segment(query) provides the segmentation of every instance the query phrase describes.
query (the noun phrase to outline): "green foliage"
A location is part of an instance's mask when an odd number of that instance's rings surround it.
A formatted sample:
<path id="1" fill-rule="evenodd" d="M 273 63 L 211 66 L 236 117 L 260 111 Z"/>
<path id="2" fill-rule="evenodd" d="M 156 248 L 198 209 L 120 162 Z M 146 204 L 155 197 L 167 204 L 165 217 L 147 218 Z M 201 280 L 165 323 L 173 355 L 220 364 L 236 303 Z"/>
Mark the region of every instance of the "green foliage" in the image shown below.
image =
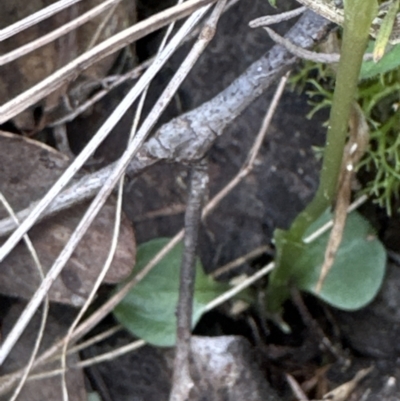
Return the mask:
<path id="1" fill-rule="evenodd" d="M 400 103 L 400 45 L 396 45 L 377 63 L 370 61 L 365 61 L 362 66 L 360 76 L 360 83 L 357 96 L 357 100 L 363 111 L 370 128 L 370 146 L 356 170 L 367 172 L 370 178 L 359 194 L 366 193 L 379 205 L 386 208 L 387 213 L 391 216 L 393 200 L 398 198 L 400 191 L 400 116 L 398 110 Z M 296 88 L 304 88 L 307 83 L 310 88 L 306 92 L 310 99 L 310 103 L 313 107 L 307 117 L 312 118 L 319 110 L 330 107 L 332 102 L 332 96 L 335 80 L 333 70 L 328 66 L 307 61 L 299 73 L 294 77 L 293 82 Z M 371 41 L 368 52 L 374 47 Z"/>
<path id="2" fill-rule="evenodd" d="M 154 345 L 163 346 L 174 346 L 176 338 L 176 317 L 175 313 L 178 301 L 180 269 L 183 250 L 183 246 L 181 242 L 171 250 L 162 261 L 157 264 L 146 276 L 142 281 L 133 288 L 114 310 L 114 315 L 121 324 L 135 335 Z M 198 261 L 196 267 L 196 277 L 193 307 L 193 326 L 197 323 L 204 311 L 205 306 L 212 300 L 228 289 L 227 285 L 218 283 L 204 274 L 200 261 Z M 142 270 L 151 259 L 170 241 L 165 238 L 158 238 L 139 246 L 137 254 L 137 263 L 134 270 L 134 275 Z"/>
<path id="3" fill-rule="evenodd" d="M 380 25 L 378 33 L 376 37 L 375 42 L 373 53 L 373 58 L 375 62 L 379 61 L 385 53 L 393 29 L 394 23 L 396 19 L 396 15 L 399 8 L 399 0 L 392 0 L 388 4 L 386 14 L 383 18 Z"/>
<path id="4" fill-rule="evenodd" d="M 340 61 L 337 68 L 335 85 L 330 113 L 330 117 L 318 189 L 312 200 L 307 206 L 295 219 L 288 230 L 275 230 L 274 237 L 277 251 L 276 266 L 270 277 L 269 285 L 267 293 L 267 304 L 271 312 L 279 312 L 282 304 L 288 296 L 290 282 L 293 278 L 295 266 L 304 252 L 303 237 L 312 224 L 317 221 L 326 209 L 331 207 L 335 199 L 342 167 L 342 159 L 348 131 L 348 123 L 356 94 L 360 71 L 368 41 L 371 24 L 378 11 L 378 4 L 376 0 L 353 0 L 344 2 L 345 16 L 344 21 Z"/>
<path id="5" fill-rule="evenodd" d="M 400 64 L 400 44 L 397 44 L 390 49 L 382 58 L 381 60 L 376 63 L 373 60 L 365 61 L 363 63 L 360 74 L 360 80 L 379 78 L 380 75 L 385 74 L 392 70 L 399 68 Z M 367 52 L 371 52 L 373 48 L 373 42 L 371 42 L 368 48 Z"/>
<path id="6" fill-rule="evenodd" d="M 358 309 L 369 303 L 375 296 L 381 286 L 384 275 L 386 263 L 386 256 L 385 249 L 377 238 L 372 227 L 363 217 L 355 211 L 348 216 L 343 234 L 343 238 L 333 265 L 326 278 L 320 293 L 316 294 L 315 289 L 324 259 L 325 251 L 329 236 L 329 232 L 327 232 L 309 244 L 305 245 L 299 259 L 294 264 L 292 273 L 294 282 L 297 287 L 313 294 L 335 307 L 349 311 Z M 311 234 L 333 217 L 326 211 L 321 217 L 309 227 L 305 237 Z"/>

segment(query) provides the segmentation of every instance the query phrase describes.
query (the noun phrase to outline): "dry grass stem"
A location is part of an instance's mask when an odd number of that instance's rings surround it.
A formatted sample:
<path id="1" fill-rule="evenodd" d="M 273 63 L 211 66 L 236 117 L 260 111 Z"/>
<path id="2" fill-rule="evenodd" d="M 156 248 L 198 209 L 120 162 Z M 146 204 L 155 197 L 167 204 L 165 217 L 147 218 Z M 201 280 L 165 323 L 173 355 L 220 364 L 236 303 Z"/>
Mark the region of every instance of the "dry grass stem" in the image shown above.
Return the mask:
<path id="1" fill-rule="evenodd" d="M 276 263 L 272 262 L 262 268 L 254 274 L 244 280 L 239 284 L 222 294 L 205 306 L 205 312 L 213 309 L 222 304 L 253 284 L 260 279 L 272 271 Z"/>
<path id="2" fill-rule="evenodd" d="M 87 145 L 63 174 L 42 199 L 35 206 L 28 216 L 2 246 L 0 249 L 0 263 L 20 240 L 25 233 L 31 228 L 38 218 L 87 160 L 114 127 L 127 110 L 162 67 L 178 46 L 179 44 L 198 21 L 206 10 L 204 9 L 200 14 L 197 12 L 186 22 L 174 37 L 169 44 L 139 80 L 97 132 Z"/>
<path id="3" fill-rule="evenodd" d="M 69 328 L 62 352 L 61 365 L 61 369 L 66 369 L 66 363 L 67 350 L 72 333 L 87 310 L 92 302 L 110 267 L 114 257 L 117 248 L 120 230 L 121 221 L 122 205 L 123 184 L 123 180 L 120 180 L 115 214 L 115 220 L 113 230 L 112 242 L 104 265 L 94 284 L 92 289 L 85 303 L 80 310 L 77 316 Z M 64 372 L 62 375 L 62 385 L 63 401 L 68 401 L 69 399 Z"/>
<path id="4" fill-rule="evenodd" d="M 349 207 L 351 196 L 351 187 L 352 181 L 355 171 L 355 167 L 364 154 L 369 144 L 369 128 L 364 115 L 360 107 L 355 103 L 353 107 L 349 125 L 350 126 L 349 135 L 349 140 L 345 147 L 337 191 L 332 228 L 326 248 L 323 263 L 316 287 L 316 292 L 319 293 L 328 274 L 333 265 L 338 250 L 341 243 L 347 217 L 347 211 Z"/>
<path id="5" fill-rule="evenodd" d="M 92 217 L 92 213 L 95 213 L 97 207 L 112 189 L 132 156 L 137 150 L 154 121 L 146 119 L 144 126 L 138 131 L 138 136 L 143 135 L 143 138 L 138 139 L 135 137 L 134 141 L 130 144 L 127 151 L 119 162 L 112 167 L 111 176 L 107 180 L 107 185 L 96 198 L 91 207 L 85 215 L 84 220 L 79 226 L 79 230 L 74 233 L 69 244 L 70 248 L 64 250 L 53 266 L 59 268 L 64 261 L 62 259 L 68 256 L 76 241 L 79 241 L 79 237 Z M 105 315 L 111 311 L 114 307 L 126 294 L 134 285 L 144 278 L 154 265 L 158 263 L 165 255 L 172 248 L 183 238 L 183 230 L 171 240 L 167 248 L 164 248 L 132 281 L 122 288 L 120 292 L 114 296 L 85 321 L 76 328 L 70 338 L 71 342 L 75 341 L 86 333 L 100 321 Z M 285 71 L 294 63 L 295 59 L 289 59 L 286 54 L 282 56 L 282 60 L 268 77 L 264 83 L 260 83 L 260 87 L 256 89 L 253 86 L 252 91 L 254 95 L 252 99 L 248 99 L 239 107 L 238 112 L 234 111 L 231 119 L 226 121 L 228 123 L 256 97 L 260 95 L 265 88 L 271 84 L 282 71 Z M 36 361 L 34 366 L 38 366 L 61 349 L 65 342 L 65 338 L 41 355 Z M 8 352 L 3 346 L 0 350 L 0 361 L 5 359 Z M 164 107 L 163 102 L 167 101 L 165 97 L 159 102 L 159 107 L 155 113 L 160 111 Z M 184 3 L 184 5 L 191 4 L 199 5 L 200 1 L 190 1 Z M 62 187 L 57 189 L 47 201 L 50 202 Z M 7 337 L 5 343 L 8 343 L 8 347 L 12 348 L 11 342 L 17 339 L 11 340 Z M 1 252 L 7 253 L 3 247 L 0 251 L 0 260 L 5 256 Z M 204 216 L 215 207 L 218 202 L 214 202 L 214 206 L 204 213 Z M 305 46 L 311 46 L 313 42 L 310 40 L 305 42 Z M 264 71 L 264 67 L 255 65 L 254 68 Z M 79 163 L 74 165 L 75 172 L 80 168 Z M 65 179 L 64 187 L 73 175 L 72 173 L 69 179 Z M 283 51 L 274 48 L 272 53 Z M 35 224 L 31 222 L 26 225 L 25 230 L 29 229 L 29 224 Z M 142 89 L 146 86 L 149 81 L 146 83 L 142 82 Z M 24 235 L 23 229 L 17 235 Z M 257 82 L 260 79 L 257 73 Z M 210 3 L 205 1 L 200 4 Z M 184 79 L 180 76 L 177 80 Z M 42 205 L 42 210 L 47 207 Z M 220 127 L 216 130 L 220 133 Z M 35 308 L 31 306 L 31 312 Z M 103 184 L 106 178 L 100 183 Z M 252 70 L 248 70 L 250 75 Z M 108 175 L 110 174 L 110 170 L 108 170 Z M 19 330 L 22 330 L 20 325 Z"/>
<path id="6" fill-rule="evenodd" d="M 128 173 L 132 178 L 148 167 L 162 160 L 191 162 L 202 157 L 218 136 L 222 134 L 225 127 L 282 74 L 287 71 L 296 59 L 291 57 L 286 50 L 279 46 L 275 46 L 264 56 L 253 64 L 238 78 L 228 87 L 214 98 L 188 113 L 181 118 L 175 119 L 161 127 L 140 153 L 140 159 L 135 159 L 129 167 Z M 43 213 L 54 213 L 93 196 L 97 189 L 103 184 L 116 164 L 113 164 L 91 175 L 87 175 L 58 197 L 53 205 L 47 208 Z M 293 29 L 288 33 L 288 37 L 305 47 L 311 47 L 317 40 L 322 38 L 330 26 L 327 21 L 311 13 L 305 13 Z M 9 232 L 13 224 L 11 220 L 5 220 L 0 223 L 0 236 Z M 21 218 L 33 210 L 29 208 L 21 212 Z M 225 107 L 226 98 L 230 100 L 229 107 Z M 166 145 L 160 149 L 159 141 Z M 311 23 L 312 31 L 308 31 Z"/>
<path id="7" fill-rule="evenodd" d="M 68 401 L 68 394 L 65 379 L 66 363 L 67 347 L 68 349 L 69 340 L 73 332 L 80 320 L 92 301 L 96 293 L 111 265 L 117 247 L 119 230 L 121 221 L 122 206 L 124 179 L 124 175 L 119 179 L 119 184 L 114 231 L 111 247 L 105 264 L 100 275 L 97 279 L 88 299 L 85 303 L 77 317 L 69 328 L 65 343 L 63 348 L 61 361 L 62 377 L 62 382 L 63 400 Z M 138 105 L 136 111 L 130 134 L 129 141 L 132 141 L 137 131 L 137 129 L 141 115 L 148 88 L 148 85 L 142 94 Z M 168 28 L 159 49 L 158 56 L 164 48 L 173 28 L 174 23 L 171 23 Z M 181 0 L 177 3 L 180 4 Z"/>
<path id="8" fill-rule="evenodd" d="M 87 340 L 82 342 L 75 346 L 68 349 L 67 354 L 69 355 L 80 351 L 90 346 L 102 341 L 111 336 L 115 334 L 124 328 L 120 325 L 117 325 L 97 335 L 92 337 Z M 59 356 L 55 358 L 56 360 Z"/>
<path id="9" fill-rule="evenodd" d="M 297 381 L 293 376 L 289 374 L 285 374 L 286 380 L 288 383 L 294 395 L 298 401 L 309 401 L 308 397 L 306 395 Z"/>
<path id="10" fill-rule="evenodd" d="M 141 128 L 120 159 L 104 185 L 92 203 L 61 253 L 50 269 L 46 277 L 26 307 L 17 323 L 5 340 L 0 348 L 0 363 L 1 365 L 35 312 L 54 281 L 59 274 L 79 242 L 123 173 L 132 157 L 136 154 L 161 112 L 166 106 L 184 78 L 179 71 L 171 81 L 163 95 L 144 122 Z M 137 96 L 146 86 L 152 76 L 149 72 L 151 67 L 142 77 L 137 84 L 128 94 L 113 113 L 103 125 L 95 136 L 58 181 L 50 190 L 31 214 L 31 216 L 40 215 L 43 205 L 47 205 L 59 192 L 62 188 L 61 184 L 68 182 L 69 178 L 73 176 L 76 170 L 91 152 L 88 148 L 93 148 L 92 144 L 95 138 L 110 131 L 110 120 L 113 127 L 117 116 L 121 117 Z M 157 59 L 153 65 L 163 64 L 184 37 L 197 23 L 210 6 L 206 6 L 192 14 Z M 15 240 L 34 223 L 34 218 L 28 219 L 14 232 L 0 250 L 0 261 L 4 258 L 16 243 Z M 26 227 L 21 228 L 25 223 Z"/>
<path id="11" fill-rule="evenodd" d="M 99 25 L 98 26 L 86 50 L 88 51 L 89 50 L 95 46 L 100 36 L 103 32 L 110 20 L 114 14 L 121 0 L 116 0 L 115 4 L 113 4 L 109 11 L 107 13 L 103 18 Z"/>
<path id="12" fill-rule="evenodd" d="M 82 25 L 96 17 L 112 6 L 118 3 L 121 0 L 108 0 L 95 7 L 92 9 L 73 20 L 67 23 L 53 31 L 20 47 L 15 49 L 10 52 L 0 56 L 0 67 L 15 60 L 59 38 L 76 29 Z"/>
<path id="13" fill-rule="evenodd" d="M 128 344 L 124 346 L 119 347 L 109 352 L 104 353 L 95 357 L 86 359 L 75 364 L 70 366 L 66 369 L 55 369 L 38 373 L 33 374 L 28 377 L 28 381 L 41 380 L 46 379 L 64 374 L 68 368 L 69 369 L 81 369 L 98 364 L 103 362 L 110 361 L 135 350 L 136 350 L 147 344 L 142 340 L 138 340 Z"/>
<path id="14" fill-rule="evenodd" d="M 262 254 L 267 253 L 274 253 L 269 245 L 264 245 L 258 247 L 254 249 L 248 253 L 234 260 L 219 268 L 210 274 L 211 277 L 215 278 L 220 276 L 249 261 L 250 260 L 262 255 Z"/>
<path id="15" fill-rule="evenodd" d="M 283 46 L 289 51 L 296 56 L 300 58 L 318 63 L 327 63 L 325 64 L 338 63 L 340 60 L 340 54 L 332 53 L 319 53 L 312 51 L 307 50 L 300 47 L 292 43 L 290 40 L 286 39 L 275 32 L 271 28 L 264 27 L 268 34 L 274 42 Z M 371 52 L 364 55 L 364 61 L 372 60 L 373 56 Z"/>
<path id="16" fill-rule="evenodd" d="M 290 11 L 277 14 L 260 17 L 251 21 L 250 20 L 249 26 L 252 28 L 264 27 L 270 25 L 275 24 L 292 19 L 302 14 L 306 9 L 306 7 L 300 7 Z"/>
<path id="17" fill-rule="evenodd" d="M 89 99 L 77 107 L 68 114 L 55 121 L 51 121 L 47 126 L 52 127 L 71 121 L 94 105 L 94 104 L 100 100 L 112 90 L 128 80 L 137 79 L 143 72 L 146 69 L 153 63 L 155 57 L 152 57 L 130 71 L 122 75 L 107 76 L 98 83 L 104 88 L 97 92 Z M 188 34 L 182 44 L 192 40 L 199 34 L 199 28 L 195 28 L 189 35 Z M 225 7 L 224 12 L 225 12 L 241 0 L 233 0 Z M 2 234 L 2 225 L 0 221 L 0 237 Z M 171 23 L 168 28 L 172 30 L 174 23 Z M 167 32 L 163 40 L 168 37 L 170 33 Z M 176 3 L 179 4 L 183 2 L 181 1 Z M 162 44 L 159 48 L 163 48 Z"/>
<path id="18" fill-rule="evenodd" d="M 46 296 L 43 303 L 43 308 L 41 320 L 36 340 L 27 364 L 23 370 L 21 378 L 10 399 L 10 401 L 15 401 L 20 393 L 27 379 L 32 368 L 41 343 L 43 337 L 47 319 L 49 307 L 49 301 L 47 296 Z M 41 280 L 45 279 L 44 278 L 44 272 L 36 251 L 28 235 L 26 233 L 23 238 L 23 239 L 31 255 L 35 265 L 37 269 Z M 6 210 L 15 221 L 17 225 L 19 222 L 11 206 L 6 199 L 0 191 L 0 201 Z"/>
<path id="19" fill-rule="evenodd" d="M 262 126 L 250 151 L 248 159 L 237 174 L 206 206 L 204 212 L 208 214 L 210 210 L 214 209 L 229 192 L 240 183 L 242 179 L 248 175 L 252 171 L 257 155 L 262 144 L 268 129 L 273 116 L 279 103 L 279 101 L 282 95 L 288 78 L 288 73 L 285 77 L 281 78 L 280 82 L 272 100 L 270 106 L 262 123 Z"/>
<path id="20" fill-rule="evenodd" d="M 172 7 L 130 27 L 106 40 L 102 42 L 87 52 L 81 55 L 37 84 L 0 107 L 0 124 L 1 124 L 11 119 L 27 108 L 33 105 L 58 89 L 71 79 L 89 67 L 97 62 L 121 49 L 131 43 L 167 25 L 172 22 L 183 18 L 191 14 L 202 7 L 214 2 L 216 0 L 189 0 L 180 5 Z"/>
<path id="21" fill-rule="evenodd" d="M 313 233 L 304 239 L 303 242 L 307 244 L 312 242 L 317 238 L 330 229 L 333 225 L 333 220 L 330 220 Z M 348 213 L 350 213 L 355 210 L 363 204 L 365 203 L 368 198 L 367 194 L 362 196 L 356 200 L 348 207 L 347 212 Z"/>
<path id="22" fill-rule="evenodd" d="M 77 328 L 70 338 L 71 341 L 75 341 L 86 333 L 92 328 L 107 314 L 114 308 L 137 283 L 141 281 L 154 266 L 178 243 L 183 239 L 184 230 L 181 230 L 149 263 L 145 267 L 130 283 L 126 284 L 123 288 L 101 307 L 90 317 Z M 231 182 L 211 200 L 204 210 L 202 218 L 205 218 L 218 204 L 241 180 L 233 179 L 237 183 L 231 186 Z M 267 113 L 267 117 L 263 122 L 262 127 L 266 127 L 266 122 L 272 118 L 272 110 L 276 110 L 277 104 L 277 99 L 281 96 L 287 77 L 283 77 L 281 81 L 273 100 Z M 64 346 L 65 338 L 54 346 L 39 358 L 38 363 L 47 359 Z M 261 145 L 262 141 L 259 134 L 257 139 L 250 152 L 249 161 L 254 162 L 255 158 L 254 149 L 259 149 Z M 260 130 L 265 134 L 265 128 Z M 238 176 L 243 177 L 239 172 Z"/>
<path id="23" fill-rule="evenodd" d="M 81 1 L 82 0 L 60 0 L 49 6 L 44 8 L 9 26 L 0 30 L 0 42 L 15 35 L 32 26 L 33 26 L 72 5 Z"/>

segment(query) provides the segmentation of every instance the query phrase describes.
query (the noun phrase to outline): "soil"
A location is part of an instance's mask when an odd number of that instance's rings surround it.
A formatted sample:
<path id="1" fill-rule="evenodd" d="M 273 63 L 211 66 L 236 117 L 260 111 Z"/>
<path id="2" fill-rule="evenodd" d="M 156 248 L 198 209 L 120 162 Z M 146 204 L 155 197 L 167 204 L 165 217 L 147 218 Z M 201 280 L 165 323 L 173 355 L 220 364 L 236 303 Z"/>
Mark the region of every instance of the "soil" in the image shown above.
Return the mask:
<path id="1" fill-rule="evenodd" d="M 266 381 L 253 392 L 267 391 L 271 400 L 296 400 L 285 376 L 290 373 L 299 383 L 309 386 L 308 395 L 317 399 L 330 390 L 350 380 L 362 369 L 373 366 L 372 372 L 356 386 L 348 400 L 400 400 L 400 346 L 397 341 L 400 333 L 400 263 L 389 263 L 385 284 L 376 300 L 361 311 L 349 313 L 333 310 L 310 296 L 295 295 L 286 305 L 284 318 L 291 327 L 291 334 L 283 334 L 275 324 L 263 319 L 263 311 L 255 307 L 236 317 L 229 316 L 225 307 L 206 315 L 196 327 L 195 334 L 201 336 L 240 336 L 247 343 L 235 349 L 244 349 L 254 356 L 245 362 L 253 374 L 246 380 Z M 233 191 L 222 202 L 203 224 L 199 245 L 199 254 L 206 271 L 210 272 L 261 245 L 270 244 L 275 228 L 286 228 L 312 197 L 317 187 L 320 164 L 311 147 L 324 145 L 325 130 L 322 125 L 328 116 L 322 113 L 310 121 L 305 117 L 310 109 L 305 96 L 287 89 L 276 113 L 253 172 Z M 163 122 L 208 100 L 224 88 L 250 64 L 269 49 L 272 43 L 262 29 L 253 30 L 248 27 L 248 21 L 273 11 L 266 0 L 240 1 L 222 17 L 216 37 L 184 83 L 162 118 Z M 138 245 L 155 237 L 171 237 L 182 228 L 190 166 L 174 164 L 155 165 L 132 182 L 127 183 L 124 198 L 124 210 L 133 225 Z M 86 370 L 91 387 L 106 400 L 167 400 L 171 381 L 171 351 L 147 346 L 140 350 Z M 275 88 L 271 88 L 244 112 L 216 142 L 209 154 L 210 197 L 225 185 L 241 167 L 254 140 Z M 119 89 L 94 106 L 90 115 L 78 118 L 67 126 L 72 149 L 77 152 L 107 116 L 107 111 L 121 99 L 128 89 L 128 85 Z M 94 163 L 100 167 L 116 159 L 124 148 L 132 117 L 132 110 L 121 121 L 95 155 Z M 371 204 L 363 209 L 376 226 L 381 238 L 393 252 L 400 252 L 399 229 L 399 216 L 395 215 L 389 220 Z M 150 106 L 189 48 L 190 43 L 182 48 L 166 67 L 151 88 L 146 109 Z M 107 341 L 90 348 L 82 357 L 99 354 L 131 341 L 133 336 L 126 332 L 120 332 Z M 139 61 L 154 52 L 161 37 L 159 33 L 137 44 Z M 262 264 L 271 259 L 270 253 L 238 267 L 232 274 L 253 272 Z M 228 391 L 217 396 L 210 383 L 203 395 L 192 399 L 217 400 L 240 399 Z M 144 18 L 158 9 L 158 2 L 144 0 L 138 4 L 138 18 Z M 278 25 L 277 31 L 283 34 L 294 21 Z M 113 321 L 108 317 L 100 328 L 108 327 Z M 78 138 L 76 132 L 86 133 Z"/>

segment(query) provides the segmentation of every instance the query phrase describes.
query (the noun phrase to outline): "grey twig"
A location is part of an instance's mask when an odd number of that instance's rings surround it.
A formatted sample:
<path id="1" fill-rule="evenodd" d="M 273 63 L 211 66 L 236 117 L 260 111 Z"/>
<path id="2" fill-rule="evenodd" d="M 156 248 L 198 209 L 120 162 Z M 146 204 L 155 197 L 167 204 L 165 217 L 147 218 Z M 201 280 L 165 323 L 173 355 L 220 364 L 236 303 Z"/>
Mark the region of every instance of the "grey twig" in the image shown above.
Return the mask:
<path id="1" fill-rule="evenodd" d="M 283 46 L 277 45 L 253 64 L 227 88 L 208 102 L 162 126 L 151 139 L 147 141 L 128 167 L 127 173 L 130 177 L 137 176 L 146 168 L 161 160 L 187 162 L 201 159 L 212 145 L 217 137 L 222 134 L 227 125 L 231 122 L 250 104 L 263 93 L 295 64 L 298 58 L 294 56 Z M 91 197 L 104 183 L 107 177 L 115 167 L 115 163 L 95 173 L 85 176 L 56 198 L 51 207 L 43 212 L 42 218 L 46 215 L 62 210 Z M 304 49 L 309 49 L 313 47 L 323 39 L 333 25 L 328 20 L 310 11 L 306 11 L 285 37 L 294 44 Z M 2 219 L 0 223 L 0 237 L 9 234 L 16 227 L 12 219 Z M 31 208 L 22 211 L 17 214 L 18 219 L 22 220 L 30 213 Z M 79 187 L 79 196 L 75 194 Z"/>
<path id="2" fill-rule="evenodd" d="M 190 374 L 190 360 L 193 299 L 196 271 L 196 254 L 198 239 L 198 233 L 201 220 L 203 203 L 208 185 L 208 180 L 207 163 L 204 158 L 194 165 L 192 169 L 191 181 L 185 217 L 184 250 L 181 263 L 179 296 L 177 308 L 177 331 L 173 381 L 169 401 L 185 401 L 190 399 L 190 393 L 194 385 L 193 381 Z M 202 29 L 198 43 L 202 52 L 215 35 L 218 21 L 228 0 L 219 0 L 206 23 Z"/>
<path id="3" fill-rule="evenodd" d="M 263 93 L 292 67 L 298 59 L 282 46 L 274 46 L 268 53 L 248 67 L 246 71 L 224 90 L 212 99 L 199 107 L 173 120 L 161 127 L 153 137 L 147 142 L 128 168 L 128 174 L 137 174 L 140 164 L 136 167 L 136 162 L 143 163 L 146 158 L 156 161 L 163 160 L 182 162 L 189 162 L 203 157 L 218 136 L 222 135 L 225 128 L 237 117 L 256 99 Z M 312 12 L 307 11 L 285 37 L 297 46 L 307 49 L 311 48 L 325 37 L 332 25 L 328 21 Z"/>
<path id="4" fill-rule="evenodd" d="M 338 63 L 340 60 L 340 54 L 334 53 L 320 53 L 307 50 L 293 43 L 292 41 L 281 36 L 268 27 L 263 27 L 267 32 L 273 41 L 280 45 L 284 46 L 286 49 L 294 55 L 300 58 L 318 63 Z M 373 56 L 370 52 L 364 55 L 364 61 L 372 60 Z"/>
<path id="5" fill-rule="evenodd" d="M 200 223 L 203 203 L 208 184 L 207 164 L 204 160 L 193 167 L 192 172 L 190 189 L 185 218 L 184 254 L 182 259 L 180 279 L 179 299 L 177 309 L 177 341 L 175 354 L 174 367 L 173 384 L 170 397 L 170 401 L 183 401 L 189 399 L 189 393 L 194 384 L 191 378 L 189 370 L 190 343 L 191 335 L 193 298 L 196 269 L 196 252 L 198 240 L 198 234 Z"/>

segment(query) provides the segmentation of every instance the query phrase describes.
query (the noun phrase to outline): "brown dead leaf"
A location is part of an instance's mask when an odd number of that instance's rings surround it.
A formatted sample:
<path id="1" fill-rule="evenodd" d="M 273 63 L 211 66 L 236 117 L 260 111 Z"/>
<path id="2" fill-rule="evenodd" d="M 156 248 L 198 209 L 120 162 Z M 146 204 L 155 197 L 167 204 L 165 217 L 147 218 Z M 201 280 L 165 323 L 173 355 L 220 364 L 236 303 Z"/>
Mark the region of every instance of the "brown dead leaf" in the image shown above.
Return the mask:
<path id="1" fill-rule="evenodd" d="M 0 190 L 11 205 L 14 211 L 18 211 L 41 198 L 69 164 L 66 157 L 43 144 L 15 135 L 0 132 Z M 87 296 L 107 257 L 112 238 L 115 210 L 115 201 L 111 197 L 102 209 L 52 287 L 49 294 L 50 300 L 79 306 Z M 78 205 L 38 224 L 28 232 L 46 273 L 67 241 L 85 211 L 86 205 Z M 25 245 L 22 241 L 16 248 L 0 265 L 0 293 L 29 299 L 40 284 L 39 274 Z M 134 235 L 130 222 L 123 216 L 120 232 L 119 242 L 113 262 L 104 281 L 108 283 L 116 283 L 127 277 L 131 272 L 135 262 L 136 249 Z M 0 207 L 0 218 L 8 217 L 6 211 Z"/>
<path id="2" fill-rule="evenodd" d="M 99 26 L 110 9 L 106 11 L 77 29 L 42 47 L 12 62 L 0 67 L 0 99 L 3 104 L 42 80 L 86 51 Z M 24 31 L 0 43 L 0 54 L 5 54 L 42 36 L 56 29 L 102 3 L 102 0 L 86 0 L 81 1 Z M 77 88 L 89 83 L 93 83 L 106 76 L 119 54 L 115 53 L 89 68 L 74 82 L 66 82 L 65 86 L 51 95 L 39 105 L 49 112 L 61 113 L 58 106 L 66 105 L 61 99 L 62 95 L 73 92 L 77 92 Z M 55 0 L 1 0 L 0 29 L 5 27 L 55 2 Z M 98 43 L 126 28 L 136 21 L 135 0 L 121 0 L 97 41 Z M 22 131 L 32 131 L 36 126 L 37 122 L 32 109 L 22 113 L 13 120 Z"/>
<path id="3" fill-rule="evenodd" d="M 349 140 L 345 147 L 337 191 L 336 202 L 334 212 L 333 226 L 329 238 L 324 257 L 324 261 L 316 287 L 317 294 L 321 291 L 324 281 L 334 263 L 335 258 L 341 242 L 347 217 L 347 211 L 350 204 L 351 196 L 351 185 L 354 174 L 355 167 L 367 149 L 369 141 L 369 129 L 364 115 L 359 105 L 354 101 L 349 123 L 350 128 L 349 133 Z"/>

